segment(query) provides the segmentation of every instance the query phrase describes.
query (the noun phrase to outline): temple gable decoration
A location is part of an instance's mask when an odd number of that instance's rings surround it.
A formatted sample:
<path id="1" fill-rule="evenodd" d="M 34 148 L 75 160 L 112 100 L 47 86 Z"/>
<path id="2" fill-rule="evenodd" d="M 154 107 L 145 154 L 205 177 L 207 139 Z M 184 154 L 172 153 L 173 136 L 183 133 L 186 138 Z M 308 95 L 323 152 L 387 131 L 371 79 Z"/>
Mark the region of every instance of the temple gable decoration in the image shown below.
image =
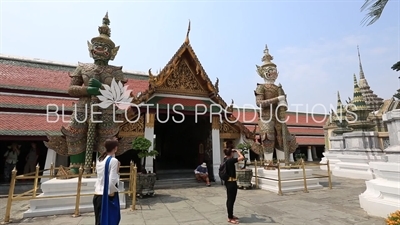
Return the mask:
<path id="1" fill-rule="evenodd" d="M 138 96 L 133 96 L 133 103 L 136 104 L 147 102 L 152 98 L 155 93 L 185 95 L 208 98 L 212 101 L 219 105 L 228 112 L 232 112 L 233 108 L 233 102 L 229 105 L 223 100 L 219 94 L 219 79 L 217 78 L 214 84 L 212 82 L 205 71 L 190 44 L 189 36 L 190 30 L 190 20 L 184 43 L 180 47 L 173 56 L 164 68 L 155 75 L 149 69 L 149 85 L 148 90 L 139 94 Z M 239 122 L 227 122 L 232 129 L 244 132 L 246 137 L 250 137 L 254 134 L 248 130 L 244 125 Z M 228 120 L 237 121 L 232 114 Z"/>

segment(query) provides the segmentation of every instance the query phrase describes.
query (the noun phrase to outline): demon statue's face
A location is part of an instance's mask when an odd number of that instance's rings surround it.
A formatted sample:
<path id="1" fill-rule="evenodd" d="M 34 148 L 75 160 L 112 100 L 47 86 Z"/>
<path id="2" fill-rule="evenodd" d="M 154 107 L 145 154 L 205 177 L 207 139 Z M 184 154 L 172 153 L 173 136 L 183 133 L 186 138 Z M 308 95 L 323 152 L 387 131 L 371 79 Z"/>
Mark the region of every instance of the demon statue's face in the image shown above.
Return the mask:
<path id="1" fill-rule="evenodd" d="M 100 61 L 107 62 L 114 59 L 119 49 L 119 46 L 112 48 L 109 44 L 101 42 L 93 42 L 93 44 L 92 45 L 89 41 L 88 43 L 88 48 L 90 55 L 90 57 L 94 59 L 96 61 Z"/>
<path id="2" fill-rule="evenodd" d="M 276 80 L 278 76 L 277 68 L 273 66 L 257 66 L 257 71 L 260 76 L 264 79 L 266 83 L 274 83 Z"/>
<path id="3" fill-rule="evenodd" d="M 104 43 L 98 42 L 91 44 L 88 41 L 88 44 L 90 55 L 94 60 L 109 61 L 111 57 L 111 50 L 110 46 Z"/>

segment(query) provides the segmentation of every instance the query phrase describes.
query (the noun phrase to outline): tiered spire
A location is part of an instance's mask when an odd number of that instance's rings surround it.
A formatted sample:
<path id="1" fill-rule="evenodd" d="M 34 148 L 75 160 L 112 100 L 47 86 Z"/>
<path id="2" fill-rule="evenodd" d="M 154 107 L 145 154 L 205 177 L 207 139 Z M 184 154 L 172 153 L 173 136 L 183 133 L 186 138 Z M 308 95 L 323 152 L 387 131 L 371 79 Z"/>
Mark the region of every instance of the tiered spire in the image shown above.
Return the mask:
<path id="1" fill-rule="evenodd" d="M 352 103 L 355 107 L 356 110 L 365 110 L 367 109 L 367 105 L 361 92 L 359 85 L 357 83 L 356 77 L 354 73 L 354 92 L 353 96 Z"/>
<path id="2" fill-rule="evenodd" d="M 375 126 L 375 124 L 367 119 L 371 111 L 368 107 L 364 99 L 365 99 L 361 92 L 361 91 L 356 79 L 355 74 L 354 75 L 354 92 L 352 102 L 351 102 L 353 106 L 350 110 L 351 111 L 356 115 L 353 122 L 349 123 L 349 127 L 356 131 L 364 131 L 369 130 Z"/>
<path id="3" fill-rule="evenodd" d="M 340 98 L 340 94 L 338 90 L 337 96 L 338 100 L 337 101 L 337 109 L 336 116 L 334 116 L 334 121 L 336 124 L 338 128 L 332 131 L 334 132 L 334 133 L 339 135 L 350 131 L 351 130 L 347 127 L 348 125 L 346 114 L 346 110 L 343 105 Z"/>
<path id="4" fill-rule="evenodd" d="M 337 96 L 338 100 L 337 98 L 337 119 L 340 120 L 344 120 L 346 116 L 346 110 L 345 110 L 340 98 L 340 94 L 338 90 Z"/>
<path id="5" fill-rule="evenodd" d="M 359 87 L 368 109 L 372 111 L 377 111 L 383 103 L 383 99 L 374 94 L 369 85 L 365 77 L 365 75 L 362 66 L 360 54 L 359 47 L 357 46 L 359 62 Z"/>

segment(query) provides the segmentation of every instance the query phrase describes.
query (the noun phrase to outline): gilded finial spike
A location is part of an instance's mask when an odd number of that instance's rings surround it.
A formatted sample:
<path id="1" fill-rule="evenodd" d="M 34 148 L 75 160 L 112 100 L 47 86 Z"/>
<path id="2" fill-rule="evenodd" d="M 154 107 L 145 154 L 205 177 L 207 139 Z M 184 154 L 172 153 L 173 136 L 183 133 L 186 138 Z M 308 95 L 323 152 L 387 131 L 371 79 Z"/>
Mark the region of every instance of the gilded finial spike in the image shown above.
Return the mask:
<path id="1" fill-rule="evenodd" d="M 185 42 L 185 44 L 189 44 L 190 43 L 189 39 L 189 35 L 191 26 L 191 22 L 189 18 L 188 30 L 187 31 Z"/>
<path id="2" fill-rule="evenodd" d="M 362 66 L 360 54 L 359 47 L 357 44 L 358 55 L 359 61 L 359 71 L 360 69 L 359 73 L 359 77 L 360 75 L 359 79 L 365 79 L 365 77 Z"/>
<path id="3" fill-rule="evenodd" d="M 273 56 L 270 55 L 269 50 L 267 44 L 265 46 L 264 52 L 264 56 L 263 56 L 261 61 L 262 61 L 264 65 L 276 65 L 271 62 L 272 59 L 273 61 Z"/>
<path id="4" fill-rule="evenodd" d="M 110 25 L 110 21 L 108 17 L 108 10 L 103 18 L 103 25 L 108 25 L 106 26 Z"/>

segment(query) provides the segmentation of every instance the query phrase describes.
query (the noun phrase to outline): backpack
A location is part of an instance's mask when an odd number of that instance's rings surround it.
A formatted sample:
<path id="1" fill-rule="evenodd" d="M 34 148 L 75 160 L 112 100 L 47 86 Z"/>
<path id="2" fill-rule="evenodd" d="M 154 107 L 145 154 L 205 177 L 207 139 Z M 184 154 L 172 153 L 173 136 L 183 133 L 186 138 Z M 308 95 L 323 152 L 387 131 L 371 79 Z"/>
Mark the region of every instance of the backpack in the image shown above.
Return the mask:
<path id="1" fill-rule="evenodd" d="M 225 161 L 220 165 L 219 170 L 219 175 L 220 179 L 226 182 L 229 178 L 229 174 L 228 176 L 227 171 L 226 164 L 227 160 L 223 160 Z"/>

